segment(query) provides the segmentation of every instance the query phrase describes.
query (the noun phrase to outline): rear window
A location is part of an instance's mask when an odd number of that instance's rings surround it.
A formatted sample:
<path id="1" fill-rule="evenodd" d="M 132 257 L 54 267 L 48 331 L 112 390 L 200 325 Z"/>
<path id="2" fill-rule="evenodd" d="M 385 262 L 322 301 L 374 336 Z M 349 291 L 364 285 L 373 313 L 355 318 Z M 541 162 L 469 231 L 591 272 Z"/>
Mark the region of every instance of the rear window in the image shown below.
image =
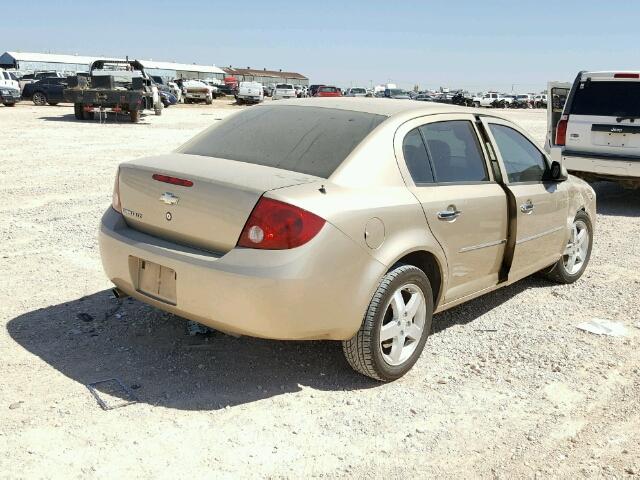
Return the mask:
<path id="1" fill-rule="evenodd" d="M 640 117 L 640 82 L 618 81 L 591 81 L 589 82 L 582 82 L 576 90 L 570 113 L 578 115 L 609 116 L 623 117 L 628 116 Z"/>
<path id="2" fill-rule="evenodd" d="M 335 93 L 338 91 L 337 88 L 333 87 L 320 87 L 319 90 L 320 92 Z"/>
<path id="3" fill-rule="evenodd" d="M 268 166 L 321 177 L 328 178 L 361 141 L 377 126 L 385 120 L 385 116 L 367 113 L 317 107 L 281 106 L 262 106 L 245 110 L 235 115 L 226 121 L 207 130 L 177 151 L 181 153 L 229 159 L 254 164 Z"/>
<path id="4" fill-rule="evenodd" d="M 290 84 L 279 84 L 275 87 L 278 89 L 293 89 L 293 86 Z"/>

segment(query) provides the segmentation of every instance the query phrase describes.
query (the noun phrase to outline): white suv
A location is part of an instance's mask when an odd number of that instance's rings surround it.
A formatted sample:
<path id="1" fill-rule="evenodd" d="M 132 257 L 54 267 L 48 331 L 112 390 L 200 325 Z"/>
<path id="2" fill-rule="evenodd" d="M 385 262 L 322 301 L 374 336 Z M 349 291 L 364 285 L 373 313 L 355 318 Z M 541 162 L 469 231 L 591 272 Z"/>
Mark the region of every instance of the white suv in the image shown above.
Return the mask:
<path id="1" fill-rule="evenodd" d="M 553 82 L 549 84 L 548 123 L 546 147 L 554 160 L 561 161 L 568 171 L 588 181 L 599 180 L 616 181 L 625 187 L 640 188 L 640 72 L 608 72 L 580 72 L 572 85 Z"/>
<path id="2" fill-rule="evenodd" d="M 273 92 L 272 97 L 273 100 L 292 98 L 297 98 L 297 95 L 293 85 L 291 84 L 277 84 Z"/>
<path id="3" fill-rule="evenodd" d="M 6 106 L 13 106 L 20 100 L 21 96 L 19 84 L 18 80 L 14 73 L 2 70 L 0 70 L 0 102 Z"/>

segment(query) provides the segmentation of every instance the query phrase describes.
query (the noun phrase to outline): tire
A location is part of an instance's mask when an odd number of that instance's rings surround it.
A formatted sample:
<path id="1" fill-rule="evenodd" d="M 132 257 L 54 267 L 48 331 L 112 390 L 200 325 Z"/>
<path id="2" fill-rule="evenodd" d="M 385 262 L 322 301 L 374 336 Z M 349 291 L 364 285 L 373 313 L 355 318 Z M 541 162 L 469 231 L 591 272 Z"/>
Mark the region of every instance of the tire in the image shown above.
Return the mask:
<path id="1" fill-rule="evenodd" d="M 211 97 L 207 97 L 205 101 L 205 102 L 207 105 L 211 105 L 213 101 Z"/>
<path id="2" fill-rule="evenodd" d="M 475 108 L 479 108 L 481 106 L 480 102 L 475 101 L 474 103 L 473 101 L 473 105 Z"/>
<path id="3" fill-rule="evenodd" d="M 353 338 L 342 342 L 343 351 L 348 362 L 353 369 L 364 375 L 380 381 L 394 381 L 408 372 L 419 358 L 431 329 L 433 310 L 433 296 L 430 283 L 424 272 L 415 266 L 398 264 L 383 277 L 369 305 L 360 328 Z M 403 310 L 414 297 L 418 303 L 412 317 Z M 383 326 L 388 333 L 395 335 L 382 342 Z M 408 331 L 418 332 L 419 338 L 412 338 Z M 395 302 L 398 293 L 403 302 Z M 401 341 L 403 346 L 398 351 L 396 347 Z M 415 327 L 419 327 L 422 322 L 420 333 Z"/>
<path id="4" fill-rule="evenodd" d="M 83 118 L 83 105 L 78 103 L 77 103 L 75 104 L 74 105 L 74 114 L 76 119 L 78 120 L 82 120 Z"/>
<path id="5" fill-rule="evenodd" d="M 8 103 L 3 103 L 4 106 L 9 107 L 15 107 L 16 103 L 12 103 L 6 102 Z"/>
<path id="6" fill-rule="evenodd" d="M 138 110 L 133 110 L 129 112 L 130 116 L 130 119 L 132 123 L 138 123 L 140 119 L 140 111 Z"/>
<path id="7" fill-rule="evenodd" d="M 156 116 L 158 116 L 162 115 L 163 107 L 162 103 L 158 103 L 154 108 L 154 112 Z"/>
<path id="8" fill-rule="evenodd" d="M 93 111 L 84 111 L 83 109 L 83 120 L 94 120 L 95 118 L 95 112 Z"/>
<path id="9" fill-rule="evenodd" d="M 35 92 L 32 97 L 32 100 L 34 104 L 38 106 L 42 106 L 46 105 L 47 102 L 47 98 L 45 94 L 41 92 Z"/>
<path id="10" fill-rule="evenodd" d="M 593 240 L 593 231 L 592 224 L 588 215 L 583 211 L 579 211 L 574 220 L 568 244 L 561 258 L 548 270 L 544 274 L 545 277 L 555 282 L 563 284 L 571 284 L 578 280 L 584 272 L 588 264 L 592 250 Z M 578 239 L 584 230 L 587 237 L 576 242 L 576 236 Z M 579 259 L 580 263 L 576 264 Z"/>
<path id="11" fill-rule="evenodd" d="M 54 106 L 58 105 L 59 102 L 49 102 L 47 103 L 51 106 Z"/>

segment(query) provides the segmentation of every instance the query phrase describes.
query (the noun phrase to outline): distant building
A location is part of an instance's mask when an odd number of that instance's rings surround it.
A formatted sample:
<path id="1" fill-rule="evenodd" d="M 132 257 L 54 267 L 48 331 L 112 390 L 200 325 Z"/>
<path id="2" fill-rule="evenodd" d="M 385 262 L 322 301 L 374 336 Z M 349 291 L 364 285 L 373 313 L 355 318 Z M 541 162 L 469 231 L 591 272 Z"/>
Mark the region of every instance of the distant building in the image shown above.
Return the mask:
<path id="1" fill-rule="evenodd" d="M 6 52 L 0 56 L 0 68 L 9 69 L 15 69 L 19 74 L 23 74 L 47 71 L 58 72 L 70 75 L 80 72 L 87 72 L 91 63 L 99 59 L 113 59 L 112 57 L 68 55 L 58 54 L 19 52 Z M 199 79 L 207 79 L 214 78 L 223 79 L 225 75 L 224 71 L 218 67 L 192 64 L 186 64 L 136 59 L 141 62 L 148 74 L 170 78 Z"/>
<path id="2" fill-rule="evenodd" d="M 275 70 L 243 68 L 235 68 L 230 66 L 221 68 L 227 74 L 225 75 L 234 77 L 239 81 L 255 81 L 261 83 L 265 86 L 272 83 L 283 83 L 296 84 L 308 86 L 310 80 L 305 76 L 298 73 L 279 70 L 275 71 Z"/>

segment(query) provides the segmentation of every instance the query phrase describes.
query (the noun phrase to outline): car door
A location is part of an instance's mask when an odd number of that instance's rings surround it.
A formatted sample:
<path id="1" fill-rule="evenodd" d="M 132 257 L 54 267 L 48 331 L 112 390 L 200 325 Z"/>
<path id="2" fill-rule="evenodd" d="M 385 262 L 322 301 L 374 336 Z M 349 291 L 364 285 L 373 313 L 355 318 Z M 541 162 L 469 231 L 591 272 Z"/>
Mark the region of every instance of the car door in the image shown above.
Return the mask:
<path id="1" fill-rule="evenodd" d="M 426 116 L 406 123 L 396 133 L 396 155 L 403 160 L 400 166 L 409 189 L 421 203 L 430 230 L 442 247 L 446 255 L 448 271 L 444 295 L 445 302 L 452 301 L 496 285 L 498 281 L 506 242 L 508 215 L 506 194 L 499 184 L 495 182 L 489 170 L 482 145 L 478 140 L 475 119 L 471 114 Z"/>
<path id="2" fill-rule="evenodd" d="M 63 101 L 63 91 L 66 86 L 66 79 L 62 78 L 51 78 L 49 80 L 47 97 L 50 102 L 59 102 Z"/>
<path id="3" fill-rule="evenodd" d="M 564 184 L 546 180 L 550 165 L 547 157 L 525 133 L 509 122 L 497 119 L 484 117 L 482 120 L 497 155 L 505 184 L 514 197 L 516 222 L 515 243 L 509 277 L 509 281 L 517 280 L 535 272 L 555 262 L 560 256 L 566 243 L 567 233 L 567 221 L 568 195 Z"/>
<path id="4" fill-rule="evenodd" d="M 545 150 L 550 153 L 555 145 L 555 138 L 557 125 L 562 117 L 564 107 L 571 88 L 571 83 L 561 82 L 548 82 L 548 96 L 553 100 L 547 103 L 547 134 L 545 144 Z M 561 157 L 555 158 L 551 157 L 559 161 Z"/>

